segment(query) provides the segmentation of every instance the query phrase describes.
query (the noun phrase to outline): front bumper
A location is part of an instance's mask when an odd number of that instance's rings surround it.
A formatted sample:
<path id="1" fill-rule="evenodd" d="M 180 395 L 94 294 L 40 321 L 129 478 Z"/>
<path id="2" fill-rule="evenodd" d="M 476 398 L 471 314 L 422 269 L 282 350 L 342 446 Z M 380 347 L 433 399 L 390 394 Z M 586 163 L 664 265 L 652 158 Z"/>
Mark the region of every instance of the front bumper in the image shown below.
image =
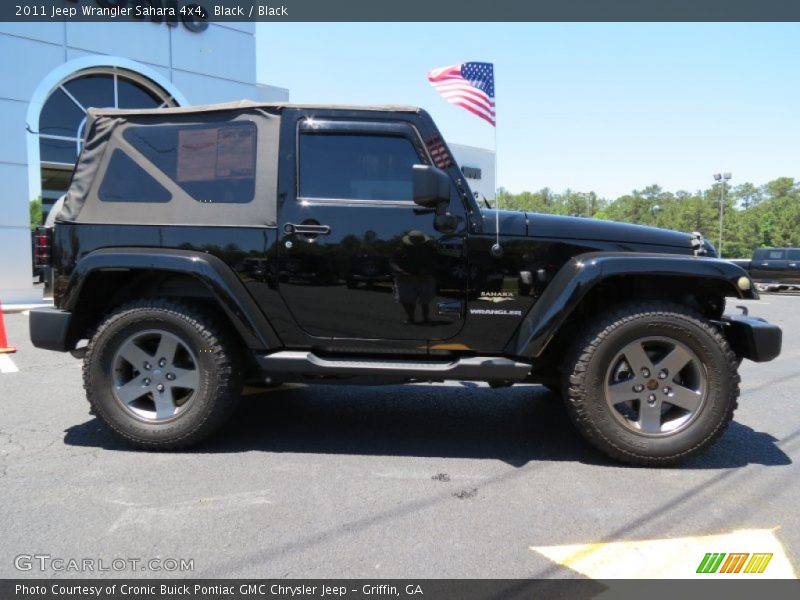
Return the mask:
<path id="1" fill-rule="evenodd" d="M 766 362 L 774 359 L 780 354 L 782 343 L 782 332 L 779 327 L 759 318 L 737 315 L 735 316 L 726 316 L 721 320 L 727 340 L 737 355 L 755 362 Z"/>
<path id="2" fill-rule="evenodd" d="M 68 344 L 72 312 L 52 308 L 38 308 L 30 311 L 29 321 L 30 337 L 34 346 L 38 348 L 66 352 L 72 349 Z"/>

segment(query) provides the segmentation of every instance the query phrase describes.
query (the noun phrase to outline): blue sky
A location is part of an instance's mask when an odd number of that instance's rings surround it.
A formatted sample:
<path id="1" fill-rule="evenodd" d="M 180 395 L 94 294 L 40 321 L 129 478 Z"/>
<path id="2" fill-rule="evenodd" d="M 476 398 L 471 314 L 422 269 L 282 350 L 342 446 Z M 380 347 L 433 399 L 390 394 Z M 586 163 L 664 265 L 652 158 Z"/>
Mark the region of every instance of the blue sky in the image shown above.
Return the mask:
<path id="1" fill-rule="evenodd" d="M 292 102 L 399 103 L 420 105 L 431 113 L 448 141 L 493 148 L 493 127 L 463 109 L 446 103 L 428 84 L 424 74 L 432 68 L 468 61 L 494 62 L 497 94 L 499 185 L 515 192 L 540 189 L 594 191 L 605 197 L 614 197 L 655 183 L 670 191 L 708 188 L 716 171 L 732 171 L 734 185 L 747 181 L 760 184 L 780 176 L 800 177 L 800 24 L 635 24 L 571 24 L 515 23 L 511 24 L 347 23 L 339 24 L 263 23 L 257 24 L 259 81 L 289 88 Z"/>

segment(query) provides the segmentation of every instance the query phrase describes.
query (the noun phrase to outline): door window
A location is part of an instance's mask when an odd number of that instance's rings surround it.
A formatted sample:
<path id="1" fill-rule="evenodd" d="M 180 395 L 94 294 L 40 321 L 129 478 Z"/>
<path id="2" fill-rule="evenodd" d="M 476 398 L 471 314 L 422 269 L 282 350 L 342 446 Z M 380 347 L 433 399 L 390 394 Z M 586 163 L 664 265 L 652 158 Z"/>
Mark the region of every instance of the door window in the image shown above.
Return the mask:
<path id="1" fill-rule="evenodd" d="M 308 198 L 385 201 L 411 201 L 413 196 L 412 166 L 421 162 L 417 152 L 409 139 L 399 136 L 334 133 L 302 133 L 300 137 L 299 154 L 299 196 Z"/>

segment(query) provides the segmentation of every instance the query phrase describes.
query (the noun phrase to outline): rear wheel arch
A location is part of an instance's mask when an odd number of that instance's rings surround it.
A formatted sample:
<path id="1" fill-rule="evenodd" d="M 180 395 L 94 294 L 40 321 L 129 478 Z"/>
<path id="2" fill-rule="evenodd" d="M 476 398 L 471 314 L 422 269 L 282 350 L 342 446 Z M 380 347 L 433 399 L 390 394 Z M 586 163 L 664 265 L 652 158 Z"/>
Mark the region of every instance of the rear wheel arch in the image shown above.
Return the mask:
<path id="1" fill-rule="evenodd" d="M 186 273 L 145 269 L 130 269 L 123 271 L 108 271 L 98 269 L 88 275 L 79 293 L 75 297 L 72 311 L 74 316 L 70 329 L 69 339 L 73 344 L 82 339 L 91 339 L 98 328 L 106 318 L 120 307 L 132 301 L 161 298 L 179 301 L 189 299 L 195 304 L 203 304 L 212 309 L 216 308 L 228 319 L 217 305 L 217 300 L 209 288 L 198 279 Z"/>
<path id="2" fill-rule="evenodd" d="M 166 298 L 191 301 L 221 314 L 238 334 L 243 345 L 255 350 L 279 348 L 283 345 L 265 315 L 232 269 L 216 256 L 194 251 L 131 249 L 104 249 L 88 254 L 76 267 L 72 274 L 68 288 L 63 295 L 62 308 L 71 311 L 74 315 L 68 338 L 73 345 L 81 339 L 90 338 L 104 316 L 125 303 L 139 299 Z"/>

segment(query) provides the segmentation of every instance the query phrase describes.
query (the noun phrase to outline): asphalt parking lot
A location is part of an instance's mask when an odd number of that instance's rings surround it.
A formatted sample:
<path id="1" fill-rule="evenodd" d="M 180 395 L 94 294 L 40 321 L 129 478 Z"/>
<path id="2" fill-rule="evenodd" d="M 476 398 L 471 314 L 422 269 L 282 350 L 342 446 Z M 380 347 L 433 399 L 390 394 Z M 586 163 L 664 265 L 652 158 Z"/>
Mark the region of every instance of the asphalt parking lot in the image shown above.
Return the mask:
<path id="1" fill-rule="evenodd" d="M 193 559 L 191 574 L 127 568 L 93 575 L 229 577 L 465 577 L 486 578 L 519 577 L 692 576 L 705 551 L 776 553 L 764 576 L 793 576 L 800 556 L 800 469 L 800 335 L 800 296 L 764 295 L 761 302 L 747 302 L 752 313 L 779 324 L 784 330 L 784 353 L 770 364 L 743 363 L 742 400 L 733 425 L 711 450 L 676 469 L 625 468 L 605 460 L 576 435 L 552 394 L 537 385 L 495 390 L 472 383 L 379 387 L 295 387 L 248 395 L 233 422 L 211 441 L 191 451 L 176 453 L 135 452 L 114 439 L 88 412 L 81 385 L 80 362 L 66 355 L 31 348 L 25 314 L 5 315 L 10 342 L 19 348 L 0 380 L 0 577 L 93 576 L 86 573 L 33 568 L 20 572 L 18 556 L 36 554 L 68 559 Z"/>

